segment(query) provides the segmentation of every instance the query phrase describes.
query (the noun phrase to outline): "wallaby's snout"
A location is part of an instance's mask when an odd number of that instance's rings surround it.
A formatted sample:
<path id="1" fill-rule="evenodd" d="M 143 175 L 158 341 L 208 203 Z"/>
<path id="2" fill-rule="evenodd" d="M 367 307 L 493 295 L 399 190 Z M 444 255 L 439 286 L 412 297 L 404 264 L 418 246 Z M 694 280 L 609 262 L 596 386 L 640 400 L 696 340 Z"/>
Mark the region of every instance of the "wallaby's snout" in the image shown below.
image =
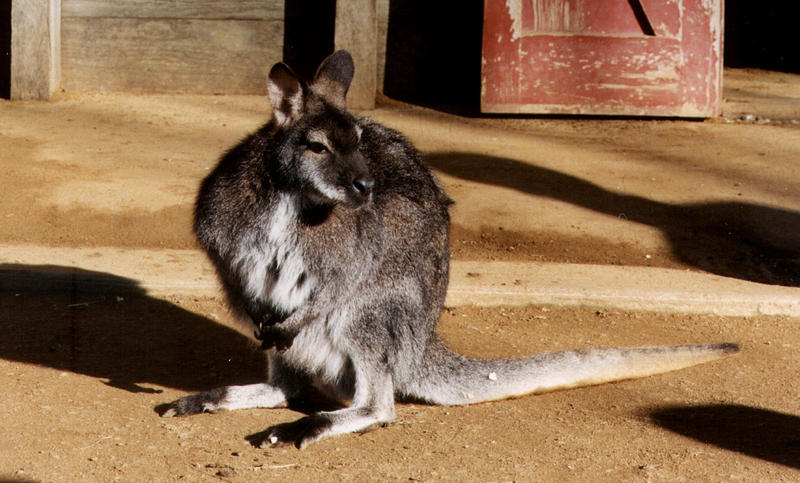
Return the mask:
<path id="1" fill-rule="evenodd" d="M 375 183 L 374 179 L 370 174 L 366 162 L 360 153 L 356 152 L 346 156 L 346 161 L 350 169 L 346 170 L 349 175 L 345 185 L 347 189 L 347 201 L 350 206 L 357 207 L 362 205 L 370 200 Z"/>
<path id="2" fill-rule="evenodd" d="M 351 197 L 360 204 L 367 201 L 371 196 L 374 185 L 374 180 L 368 177 L 358 177 L 351 182 Z"/>

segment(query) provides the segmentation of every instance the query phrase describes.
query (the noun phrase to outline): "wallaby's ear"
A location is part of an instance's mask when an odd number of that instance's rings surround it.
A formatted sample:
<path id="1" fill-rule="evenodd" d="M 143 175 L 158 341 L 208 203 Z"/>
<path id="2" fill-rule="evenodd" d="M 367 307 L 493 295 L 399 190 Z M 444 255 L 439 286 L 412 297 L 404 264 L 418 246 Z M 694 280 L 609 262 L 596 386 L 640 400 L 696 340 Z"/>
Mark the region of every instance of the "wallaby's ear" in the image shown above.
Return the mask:
<path id="1" fill-rule="evenodd" d="M 331 103 L 339 107 L 344 108 L 346 95 L 354 74 L 354 63 L 351 54 L 345 50 L 339 50 L 330 55 L 322 62 L 317 71 L 311 86 L 315 93 L 322 96 Z"/>
<path id="2" fill-rule="evenodd" d="M 269 99 L 273 109 L 273 115 L 278 125 L 282 125 L 298 117 L 303 107 L 304 98 L 303 87 L 300 81 L 291 69 L 283 63 L 277 63 L 272 68 L 269 74 L 268 93 Z"/>

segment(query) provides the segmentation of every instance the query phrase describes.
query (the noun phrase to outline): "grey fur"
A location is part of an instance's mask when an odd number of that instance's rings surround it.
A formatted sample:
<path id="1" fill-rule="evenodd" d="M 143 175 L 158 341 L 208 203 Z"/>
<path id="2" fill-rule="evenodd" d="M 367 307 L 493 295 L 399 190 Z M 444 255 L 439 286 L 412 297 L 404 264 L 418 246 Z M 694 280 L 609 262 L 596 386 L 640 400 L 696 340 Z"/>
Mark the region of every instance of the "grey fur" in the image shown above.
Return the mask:
<path id="1" fill-rule="evenodd" d="M 277 64 L 270 73 L 269 93 L 274 112 L 272 120 L 227 153 L 202 185 L 196 205 L 195 226 L 197 237 L 216 267 L 233 310 L 255 330 L 271 360 L 267 383 L 221 388 L 180 399 L 167 406 L 164 417 L 227 409 L 283 406 L 311 386 L 351 405 L 336 411 L 319 412 L 295 422 L 279 425 L 251 438 L 256 445 L 296 444 L 299 448 L 328 436 L 364 430 L 394 419 L 396 397 L 438 404 L 462 404 L 659 373 L 714 359 L 738 350 L 734 344 L 653 348 L 569 351 L 513 360 L 478 360 L 465 358 L 447 349 L 434 331 L 445 298 L 449 264 L 449 200 L 413 146 L 400 133 L 344 110 L 344 99 L 354 71 L 350 54 L 340 50 L 324 61 L 310 84 L 299 80 L 286 65 Z"/>

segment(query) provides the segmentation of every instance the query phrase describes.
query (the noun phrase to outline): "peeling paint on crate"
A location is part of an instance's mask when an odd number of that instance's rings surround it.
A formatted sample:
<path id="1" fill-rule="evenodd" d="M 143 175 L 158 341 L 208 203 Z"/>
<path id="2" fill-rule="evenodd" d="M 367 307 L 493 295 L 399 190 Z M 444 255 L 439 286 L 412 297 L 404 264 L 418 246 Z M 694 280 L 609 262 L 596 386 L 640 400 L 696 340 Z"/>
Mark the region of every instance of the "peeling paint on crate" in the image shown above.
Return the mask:
<path id="1" fill-rule="evenodd" d="M 554 113 L 706 117 L 719 115 L 721 103 L 721 0 L 638 0 L 611 2 L 604 0 L 486 0 L 485 7 L 481 91 L 481 104 L 483 112 L 506 113 Z"/>

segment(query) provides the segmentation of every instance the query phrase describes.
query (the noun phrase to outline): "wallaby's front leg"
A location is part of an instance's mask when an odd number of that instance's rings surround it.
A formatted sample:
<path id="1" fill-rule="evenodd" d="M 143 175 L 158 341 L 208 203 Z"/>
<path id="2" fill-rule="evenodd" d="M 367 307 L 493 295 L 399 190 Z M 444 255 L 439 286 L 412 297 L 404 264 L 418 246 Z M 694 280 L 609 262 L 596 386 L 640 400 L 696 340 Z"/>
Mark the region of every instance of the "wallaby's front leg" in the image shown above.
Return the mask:
<path id="1" fill-rule="evenodd" d="M 163 417 L 181 416 L 206 412 L 252 408 L 263 408 L 286 407 L 288 396 L 282 388 L 266 383 L 258 383 L 241 386 L 227 386 L 183 397 L 167 405 L 161 415 Z"/>
<path id="2" fill-rule="evenodd" d="M 292 371 L 285 368 L 275 351 L 271 350 L 266 352 L 269 370 L 267 383 L 260 383 L 238 386 L 226 386 L 186 396 L 159 408 L 162 417 L 182 416 L 206 412 L 253 408 L 265 408 L 286 407 L 290 398 L 297 392 L 297 375 Z"/>
<path id="3" fill-rule="evenodd" d="M 362 372 L 356 369 L 356 392 L 351 406 L 341 410 L 319 412 L 290 423 L 286 423 L 274 426 L 263 432 L 253 435 L 247 439 L 254 445 L 261 447 L 278 446 L 292 444 L 301 449 L 314 442 L 333 436 L 347 433 L 368 431 L 393 420 L 395 416 L 394 393 L 391 377 L 387 370 Z"/>

